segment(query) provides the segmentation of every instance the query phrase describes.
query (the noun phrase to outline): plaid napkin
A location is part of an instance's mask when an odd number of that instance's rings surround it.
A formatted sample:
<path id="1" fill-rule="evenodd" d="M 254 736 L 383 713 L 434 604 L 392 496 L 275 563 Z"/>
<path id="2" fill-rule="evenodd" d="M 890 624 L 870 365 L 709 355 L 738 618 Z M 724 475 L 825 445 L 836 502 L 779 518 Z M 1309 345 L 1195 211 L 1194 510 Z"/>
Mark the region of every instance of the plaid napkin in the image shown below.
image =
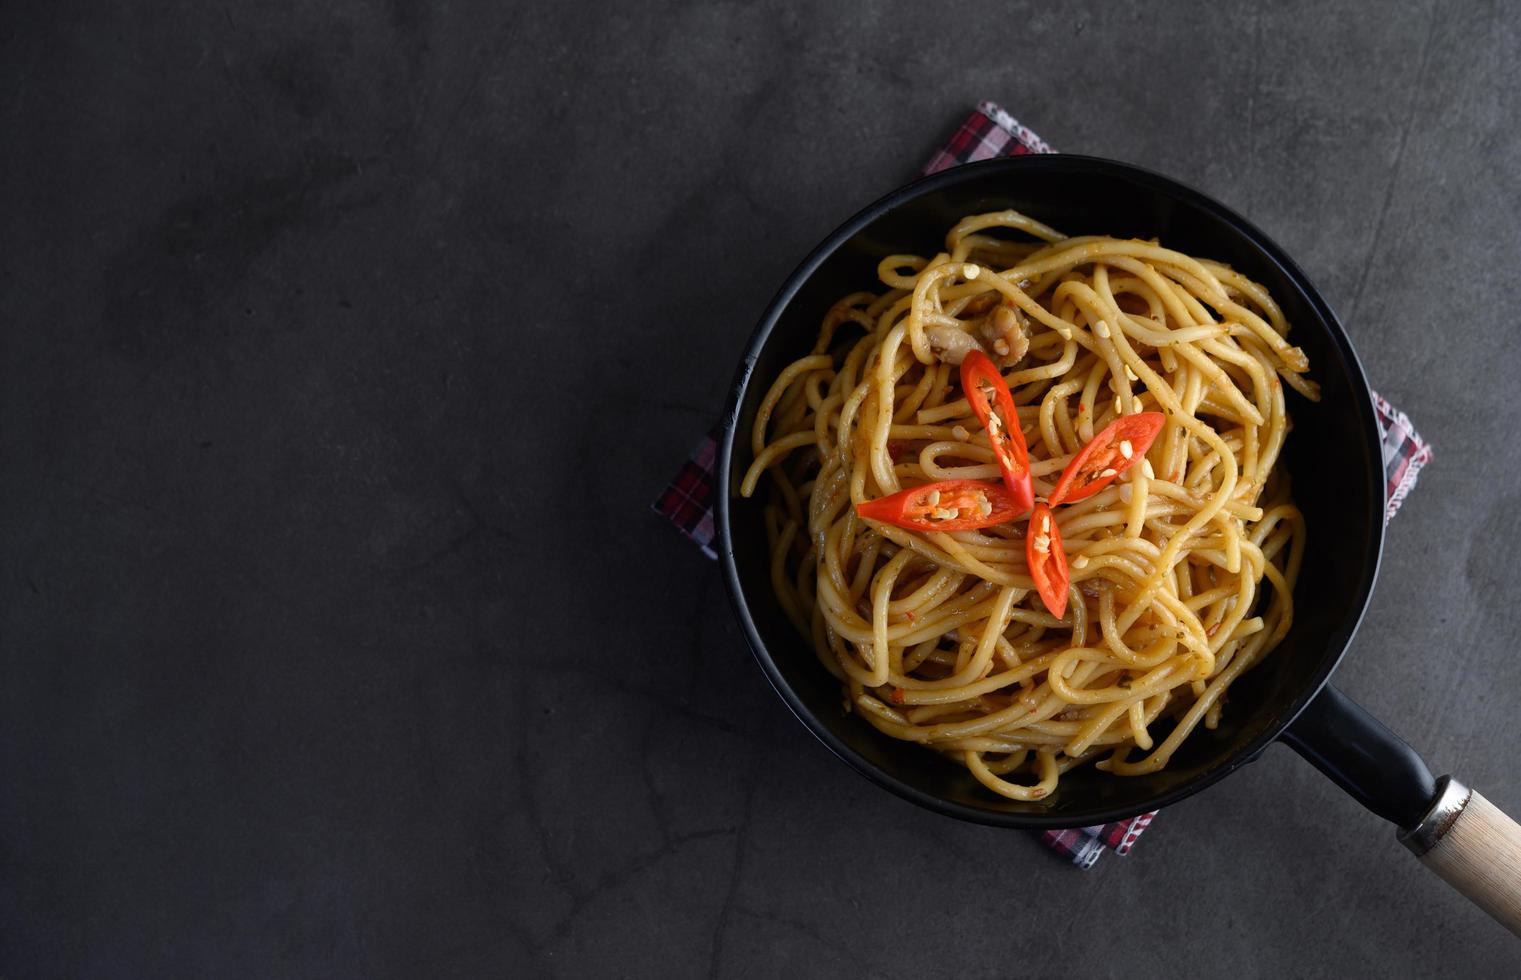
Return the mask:
<path id="1" fill-rule="evenodd" d="M 996 157 L 1055 152 L 1049 145 L 996 104 L 983 101 L 920 172 L 927 175 L 959 164 Z M 713 503 L 717 430 L 706 434 L 653 506 L 711 558 L 715 560 Z M 1376 413 L 1383 440 L 1383 459 L 1387 481 L 1386 521 L 1393 517 L 1433 454 L 1404 414 L 1374 393 Z M 1116 823 L 1040 833 L 1041 841 L 1082 869 L 1091 867 L 1107 849 L 1124 856 L 1156 815 L 1155 811 Z"/>

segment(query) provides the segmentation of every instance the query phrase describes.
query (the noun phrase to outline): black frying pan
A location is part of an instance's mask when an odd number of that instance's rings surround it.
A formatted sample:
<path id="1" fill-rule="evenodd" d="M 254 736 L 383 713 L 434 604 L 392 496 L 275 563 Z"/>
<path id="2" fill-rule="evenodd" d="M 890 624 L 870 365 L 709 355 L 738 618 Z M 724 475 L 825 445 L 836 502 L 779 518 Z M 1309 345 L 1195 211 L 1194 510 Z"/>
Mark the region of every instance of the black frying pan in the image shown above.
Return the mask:
<path id="1" fill-rule="evenodd" d="M 1157 174 L 1116 162 L 1071 154 L 993 160 L 962 166 L 912 183 L 865 208 L 825 239 L 781 287 L 751 337 L 734 383 L 719 451 L 717 517 L 720 558 L 734 606 L 755 656 L 776 690 L 802 722 L 839 757 L 886 789 L 927 808 L 965 820 L 1018 828 L 1078 827 L 1114 821 L 1166 806 L 1206 787 L 1250 761 L 1275 739 L 1282 739 L 1374 812 L 1402 829 L 1402 838 L 1443 876 L 1521 934 L 1521 828 L 1451 778 L 1436 779 L 1414 750 L 1327 682 L 1360 623 L 1373 586 L 1382 548 L 1385 485 L 1380 436 L 1363 370 L 1336 316 L 1300 269 L 1263 233 L 1211 198 Z M 1122 779 L 1085 766 L 1065 774 L 1053 799 L 1040 803 L 1008 800 L 987 792 L 970 774 L 922 747 L 888 738 L 842 708 L 838 683 L 820 665 L 773 598 L 760 501 L 739 499 L 735 489 L 749 461 L 748 434 L 766 388 L 786 364 L 809 351 L 824 311 L 841 296 L 873 285 L 878 260 L 891 253 L 933 254 L 942 249 L 945 232 L 963 215 L 1007 208 L 1017 209 L 1066 233 L 1159 238 L 1170 248 L 1228 263 L 1270 290 L 1292 326 L 1291 340 L 1305 350 L 1324 397 L 1316 405 L 1288 391 L 1293 428 L 1284 457 L 1309 531 L 1309 551 L 1296 589 L 1295 622 L 1280 648 L 1233 684 L 1217 730 L 1195 729 L 1162 772 Z"/>

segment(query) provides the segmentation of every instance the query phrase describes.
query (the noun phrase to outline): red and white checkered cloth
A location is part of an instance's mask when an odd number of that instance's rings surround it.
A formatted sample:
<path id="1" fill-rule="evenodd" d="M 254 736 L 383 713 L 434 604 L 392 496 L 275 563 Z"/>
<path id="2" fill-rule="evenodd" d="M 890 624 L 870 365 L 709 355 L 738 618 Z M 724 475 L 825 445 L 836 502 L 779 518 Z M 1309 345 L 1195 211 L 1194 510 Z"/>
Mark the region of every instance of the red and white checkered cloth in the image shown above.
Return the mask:
<path id="1" fill-rule="evenodd" d="M 1055 152 L 1049 145 L 996 104 L 983 101 L 920 172 L 927 175 L 959 164 L 996 157 Z M 715 559 L 713 503 L 717 431 L 705 435 L 653 507 L 696 543 L 709 558 Z M 1387 480 L 1386 521 L 1393 517 L 1416 482 L 1421 469 L 1432 459 L 1432 450 L 1416 432 L 1406 415 L 1375 394 L 1374 399 L 1378 422 L 1383 439 L 1383 458 Z M 1082 868 L 1091 867 L 1106 850 L 1125 855 L 1155 816 L 1154 812 L 1111 824 L 1041 832 L 1041 841 Z"/>

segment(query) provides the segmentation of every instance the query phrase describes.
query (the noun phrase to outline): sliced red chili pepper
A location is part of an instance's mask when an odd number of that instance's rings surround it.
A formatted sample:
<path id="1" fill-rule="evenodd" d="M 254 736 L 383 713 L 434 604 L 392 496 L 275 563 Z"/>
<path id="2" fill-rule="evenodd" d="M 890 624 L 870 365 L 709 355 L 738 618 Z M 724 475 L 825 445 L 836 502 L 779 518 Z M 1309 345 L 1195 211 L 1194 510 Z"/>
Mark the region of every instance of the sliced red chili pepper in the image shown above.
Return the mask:
<path id="1" fill-rule="evenodd" d="M 965 357 L 959 370 L 963 390 L 973 411 L 987 432 L 1005 484 L 1024 510 L 1034 505 L 1034 498 L 1028 450 L 1009 388 L 994 364 L 981 350 L 974 350 Z"/>
<path id="2" fill-rule="evenodd" d="M 1132 465 L 1140 461 L 1165 424 L 1166 415 L 1156 412 L 1142 412 L 1118 418 L 1099 433 L 1072 458 L 1061 475 L 1049 499 L 1051 505 L 1074 502 L 1096 494 Z"/>
<path id="3" fill-rule="evenodd" d="M 1057 525 L 1048 506 L 1040 503 L 1032 512 L 1026 536 L 1026 555 L 1030 572 L 1042 601 L 1049 612 L 1060 619 L 1066 611 L 1070 578 L 1068 566 Z"/>
<path id="4" fill-rule="evenodd" d="M 861 517 L 913 530 L 949 531 L 977 529 L 1011 521 L 1024 511 L 1002 484 L 972 480 L 947 480 L 915 487 L 888 496 L 859 503 L 855 509 Z"/>

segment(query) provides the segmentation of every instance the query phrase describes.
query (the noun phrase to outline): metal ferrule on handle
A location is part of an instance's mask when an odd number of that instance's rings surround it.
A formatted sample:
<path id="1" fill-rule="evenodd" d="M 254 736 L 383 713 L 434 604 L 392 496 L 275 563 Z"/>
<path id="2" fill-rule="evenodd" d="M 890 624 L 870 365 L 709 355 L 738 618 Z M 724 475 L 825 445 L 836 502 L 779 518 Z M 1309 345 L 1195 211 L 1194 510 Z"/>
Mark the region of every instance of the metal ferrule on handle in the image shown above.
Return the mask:
<path id="1" fill-rule="evenodd" d="M 1451 776 L 1443 776 L 1438 780 L 1436 797 L 1430 808 L 1418 824 L 1398 832 L 1398 839 L 1418 857 L 1424 856 L 1439 844 L 1464 811 L 1472 795 L 1471 790 Z"/>

